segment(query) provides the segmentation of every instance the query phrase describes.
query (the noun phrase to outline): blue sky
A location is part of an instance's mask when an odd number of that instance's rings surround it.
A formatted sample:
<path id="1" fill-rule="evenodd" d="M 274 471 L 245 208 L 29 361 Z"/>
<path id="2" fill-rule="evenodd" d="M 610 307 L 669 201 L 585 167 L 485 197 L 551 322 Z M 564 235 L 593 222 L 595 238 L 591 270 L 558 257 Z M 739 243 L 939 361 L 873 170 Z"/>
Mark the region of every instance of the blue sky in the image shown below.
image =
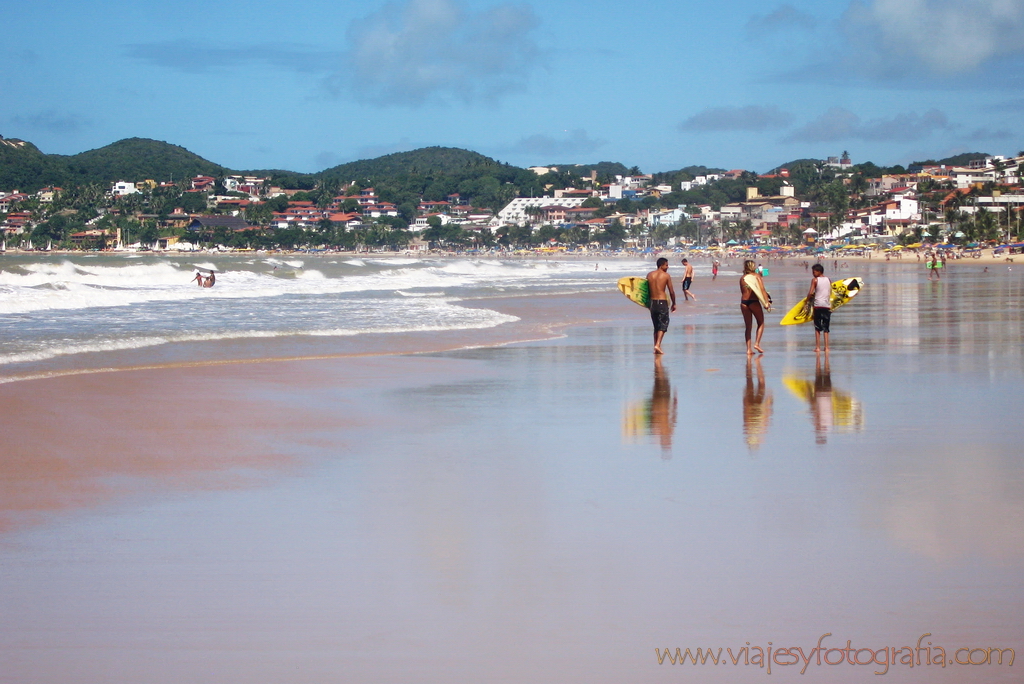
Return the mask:
<path id="1" fill-rule="evenodd" d="M 0 135 L 32 141 L 46 153 L 73 154 L 134 136 L 176 143 L 216 163 L 237 169 L 277 168 L 313 172 L 348 161 L 432 145 L 463 147 L 519 166 L 609 160 L 654 173 L 696 164 L 763 171 L 796 158 L 823 158 L 849 150 L 854 160 L 888 165 L 973 150 L 1013 155 L 1024 147 L 1024 0 L 822 0 L 697 2 L 581 0 L 509 3 L 468 0 L 400 0 L 396 2 L 194 2 L 0 0 L 6 27 L 0 49 Z"/>

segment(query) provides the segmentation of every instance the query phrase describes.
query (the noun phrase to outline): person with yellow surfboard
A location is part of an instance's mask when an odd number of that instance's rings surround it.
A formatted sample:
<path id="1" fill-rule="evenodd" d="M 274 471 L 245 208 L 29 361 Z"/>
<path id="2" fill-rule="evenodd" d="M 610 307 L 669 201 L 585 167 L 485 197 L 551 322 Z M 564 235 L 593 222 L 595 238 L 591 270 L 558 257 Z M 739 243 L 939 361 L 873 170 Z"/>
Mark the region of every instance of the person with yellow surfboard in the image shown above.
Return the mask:
<path id="1" fill-rule="evenodd" d="M 743 268 L 743 274 L 740 280 L 741 302 L 741 312 L 743 316 L 745 325 L 745 337 L 748 356 L 752 356 L 755 350 L 761 354 L 765 353 L 760 345 L 764 329 L 764 310 L 771 311 L 771 298 L 764 285 L 762 278 L 757 272 L 756 263 L 751 260 L 745 260 Z M 753 344 L 751 342 L 752 323 L 756 320 L 757 326 Z"/>
<path id="2" fill-rule="evenodd" d="M 830 280 L 824 276 L 824 267 L 820 264 L 816 264 L 811 268 L 812 274 L 812 280 L 806 301 L 813 302 L 813 318 L 816 344 L 814 352 L 821 352 L 821 337 L 824 336 L 824 351 L 829 352 L 829 339 L 831 308 L 832 285 Z"/>
<path id="3" fill-rule="evenodd" d="M 676 311 L 676 297 L 671 278 L 668 274 L 669 263 L 667 258 L 661 257 L 656 262 L 656 269 L 648 273 L 646 277 L 649 293 L 649 307 L 654 329 L 654 354 L 663 354 L 661 343 L 669 324 L 669 314 Z M 665 294 L 666 289 L 671 298 L 671 308 Z"/>

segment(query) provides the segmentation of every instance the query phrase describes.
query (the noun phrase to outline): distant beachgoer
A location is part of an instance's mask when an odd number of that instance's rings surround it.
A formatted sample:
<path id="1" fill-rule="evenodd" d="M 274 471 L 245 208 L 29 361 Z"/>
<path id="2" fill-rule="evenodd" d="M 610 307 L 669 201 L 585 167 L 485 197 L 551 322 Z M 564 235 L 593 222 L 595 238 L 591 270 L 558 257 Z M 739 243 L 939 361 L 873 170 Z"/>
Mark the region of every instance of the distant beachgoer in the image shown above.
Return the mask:
<path id="1" fill-rule="evenodd" d="M 204 279 L 202 286 L 206 288 L 212 288 L 216 281 L 215 274 L 212 270 L 209 276 Z"/>
<path id="2" fill-rule="evenodd" d="M 204 282 L 205 282 L 205 278 L 201 272 L 197 271 L 195 276 L 191 282 L 196 282 L 199 287 L 205 287 Z"/>
<path id="3" fill-rule="evenodd" d="M 668 274 L 669 263 L 667 258 L 662 257 L 657 259 L 656 269 L 648 273 L 646 277 L 648 284 L 650 303 L 650 313 L 654 329 L 654 354 L 663 354 L 661 343 L 669 325 L 669 314 L 676 311 L 676 297 L 671 278 Z M 665 295 L 666 289 L 671 297 L 671 308 Z"/>
<path id="4" fill-rule="evenodd" d="M 683 258 L 681 263 L 685 268 L 684 276 L 682 282 L 682 290 L 684 294 L 684 301 L 688 301 L 688 299 L 692 297 L 695 302 L 697 298 L 689 292 L 692 283 L 693 273 L 693 267 L 686 258 Z"/>
<path id="5" fill-rule="evenodd" d="M 743 268 L 743 274 L 740 280 L 741 300 L 740 304 L 745 326 L 745 338 L 748 356 L 753 355 L 754 351 L 764 354 L 760 344 L 764 329 L 764 309 L 770 302 L 770 297 L 764 287 L 763 280 L 757 272 L 754 260 L 745 260 Z M 757 326 L 753 344 L 751 342 L 752 324 L 756 320 Z"/>
<path id="6" fill-rule="evenodd" d="M 712 269 L 713 280 L 716 280 L 720 264 L 718 259 L 713 260 Z"/>
<path id="7" fill-rule="evenodd" d="M 812 268 L 812 279 L 806 300 L 813 303 L 813 318 L 816 344 L 815 352 L 821 351 L 821 338 L 824 334 L 824 351 L 829 352 L 829 342 L 831 307 L 831 282 L 824 274 L 824 267 L 820 264 L 815 264 Z"/>

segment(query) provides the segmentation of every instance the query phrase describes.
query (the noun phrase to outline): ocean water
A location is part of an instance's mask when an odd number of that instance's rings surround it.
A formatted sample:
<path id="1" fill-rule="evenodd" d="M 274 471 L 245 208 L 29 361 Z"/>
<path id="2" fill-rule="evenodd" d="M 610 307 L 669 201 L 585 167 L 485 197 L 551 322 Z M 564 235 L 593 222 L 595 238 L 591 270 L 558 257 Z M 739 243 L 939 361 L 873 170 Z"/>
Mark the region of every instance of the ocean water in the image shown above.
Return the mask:
<path id="1" fill-rule="evenodd" d="M 122 352 L 197 342 L 321 338 L 323 343 L 313 351 L 327 352 L 338 338 L 363 335 L 489 329 L 519 320 L 482 305 L 466 306 L 466 302 L 490 298 L 593 292 L 607 289 L 620 276 L 645 272 L 649 265 L 639 261 L 608 261 L 540 259 L 520 260 L 324 256 L 198 255 L 194 256 L 120 255 L 47 255 L 27 254 L 0 256 L 0 328 L 7 332 L 0 339 L 0 375 L 47 369 L 55 363 L 89 368 L 101 353 Z M 198 268 L 217 271 L 217 285 L 203 289 L 191 282 Z"/>

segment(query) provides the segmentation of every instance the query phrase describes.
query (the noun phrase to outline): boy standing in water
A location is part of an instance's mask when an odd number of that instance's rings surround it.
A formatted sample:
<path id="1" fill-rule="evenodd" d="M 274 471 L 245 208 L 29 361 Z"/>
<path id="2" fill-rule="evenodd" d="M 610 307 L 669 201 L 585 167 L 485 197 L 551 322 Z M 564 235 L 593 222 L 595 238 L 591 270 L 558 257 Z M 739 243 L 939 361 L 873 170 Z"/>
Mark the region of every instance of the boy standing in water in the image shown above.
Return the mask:
<path id="1" fill-rule="evenodd" d="M 647 278 L 650 299 L 649 305 L 654 331 L 654 354 L 664 354 L 660 346 L 669 324 L 669 313 L 676 311 L 676 297 L 671 278 L 668 274 L 668 259 L 663 257 L 656 261 L 657 268 L 647 274 Z M 671 309 L 665 295 L 666 288 L 671 298 Z"/>
<path id="2" fill-rule="evenodd" d="M 682 282 L 682 288 L 684 295 L 684 301 L 687 301 L 691 296 L 695 302 L 697 298 L 689 292 L 692 282 L 694 269 L 687 259 L 683 258 L 681 263 L 685 268 L 684 276 Z"/>
<path id="3" fill-rule="evenodd" d="M 829 334 L 831 310 L 831 282 L 824 274 L 824 267 L 819 263 L 811 267 L 812 279 L 809 292 L 806 299 L 813 302 L 813 318 L 816 343 L 815 352 L 821 351 L 821 338 L 824 334 L 824 351 L 829 352 Z"/>

